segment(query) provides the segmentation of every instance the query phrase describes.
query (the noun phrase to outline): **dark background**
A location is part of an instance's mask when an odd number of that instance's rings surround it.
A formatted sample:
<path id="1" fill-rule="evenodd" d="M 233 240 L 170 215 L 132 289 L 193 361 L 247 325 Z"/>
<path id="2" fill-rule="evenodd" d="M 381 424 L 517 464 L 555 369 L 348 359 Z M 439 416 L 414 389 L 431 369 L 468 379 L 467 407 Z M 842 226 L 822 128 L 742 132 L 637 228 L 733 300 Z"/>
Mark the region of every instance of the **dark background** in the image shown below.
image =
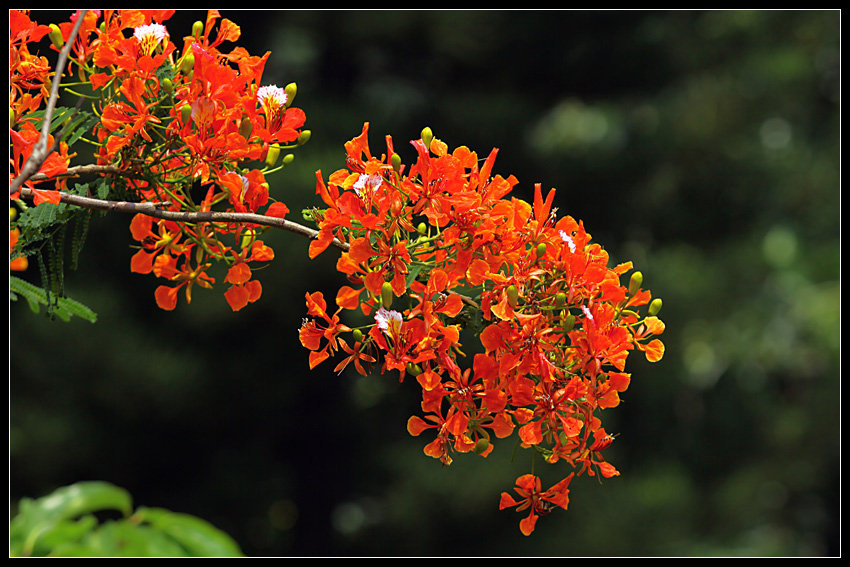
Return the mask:
<path id="1" fill-rule="evenodd" d="M 305 110 L 313 136 L 288 169 L 272 179 L 272 192 L 294 211 L 316 204 L 314 171 L 329 173 L 343 166 L 343 144 L 371 122 L 371 144 L 379 153 L 386 133 L 409 163 L 415 154 L 408 144 L 426 124 L 452 148 L 465 144 L 483 156 L 499 147 L 495 172 L 518 177 L 517 196 L 529 199 L 534 183 L 557 188 L 558 212 L 579 218 L 617 262 L 629 259 L 645 274 L 645 286 L 664 299 L 666 357 L 654 365 L 630 356 L 632 381 L 621 405 L 603 415 L 607 428 L 620 434 L 608 455 L 623 475 L 603 482 L 584 477 L 572 483 L 570 508 L 542 519 L 532 538 L 519 534 L 520 513 L 498 510 L 499 494 L 528 469 L 527 451 L 511 463 L 512 439 L 499 443 L 491 457 L 459 456 L 448 469 L 421 452 L 426 439 L 409 437 L 405 420 L 418 411 L 419 386 L 390 376 L 335 375 L 329 362 L 310 372 L 297 336 L 307 291 L 323 290 L 330 298 L 344 281 L 335 271 L 333 250 L 310 262 L 305 240 L 286 232 L 267 235 L 278 257 L 259 276 L 265 289 L 261 301 L 233 314 L 218 289 L 196 291 L 192 303 L 164 313 L 154 306 L 155 277 L 130 274 L 129 217 L 110 216 L 93 222 L 79 269 L 66 275 L 66 292 L 98 313 L 98 323 L 49 321 L 20 302 L 10 306 L 10 501 L 43 495 L 62 485 L 84 480 L 106 480 L 130 490 L 138 505 L 159 506 L 205 518 L 233 536 L 248 555 L 357 556 L 637 556 L 815 556 L 840 554 L 840 13 L 836 11 L 221 11 L 243 29 L 239 43 L 256 56 L 270 50 L 264 83 L 299 84 L 295 105 Z M 180 12 L 166 25 L 177 42 L 204 12 Z M 554 483 L 567 473 L 565 466 L 544 468 L 544 482 Z M 39 24 L 60 21 L 35 12 Z"/>

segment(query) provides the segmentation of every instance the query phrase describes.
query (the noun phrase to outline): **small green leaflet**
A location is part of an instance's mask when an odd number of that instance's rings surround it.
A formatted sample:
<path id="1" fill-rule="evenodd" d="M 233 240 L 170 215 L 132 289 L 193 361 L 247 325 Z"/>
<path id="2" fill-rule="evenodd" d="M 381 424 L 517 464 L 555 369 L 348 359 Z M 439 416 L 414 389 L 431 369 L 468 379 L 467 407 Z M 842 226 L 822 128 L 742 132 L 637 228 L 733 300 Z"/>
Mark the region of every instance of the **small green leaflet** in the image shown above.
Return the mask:
<path id="1" fill-rule="evenodd" d="M 52 313 L 67 323 L 73 314 L 92 323 L 96 322 L 97 314 L 84 305 L 72 299 L 65 297 L 58 297 L 51 293 L 48 304 L 48 295 L 45 290 L 14 276 L 10 276 L 10 300 L 15 301 L 19 295 L 25 299 L 34 313 L 38 313 L 41 305 L 47 306 L 51 305 Z"/>

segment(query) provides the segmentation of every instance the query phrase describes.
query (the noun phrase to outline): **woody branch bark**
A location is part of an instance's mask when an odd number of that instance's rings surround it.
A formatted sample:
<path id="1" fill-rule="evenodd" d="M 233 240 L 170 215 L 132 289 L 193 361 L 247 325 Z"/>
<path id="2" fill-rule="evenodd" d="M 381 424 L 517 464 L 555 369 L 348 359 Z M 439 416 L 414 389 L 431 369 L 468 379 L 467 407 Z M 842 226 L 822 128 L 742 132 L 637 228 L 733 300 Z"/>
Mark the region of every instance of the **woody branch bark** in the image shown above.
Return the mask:
<path id="1" fill-rule="evenodd" d="M 64 192 L 60 192 L 60 202 L 89 209 L 132 214 L 140 213 L 151 217 L 179 222 L 229 222 L 246 223 L 277 228 L 298 234 L 311 239 L 316 238 L 318 231 L 294 222 L 281 218 L 252 213 L 218 212 L 211 211 L 205 212 L 191 212 L 166 210 L 159 207 L 167 206 L 170 202 L 137 202 L 105 200 L 71 194 Z M 334 238 L 332 245 L 342 250 L 347 250 L 349 245 Z M 81 166 L 77 169 L 84 169 L 103 172 L 103 166 Z M 28 188 L 21 188 L 21 196 L 31 198 L 33 194 L 32 190 Z M 80 173 L 71 171 L 78 168 L 70 168 L 66 175 Z M 32 176 L 35 181 L 37 176 Z"/>

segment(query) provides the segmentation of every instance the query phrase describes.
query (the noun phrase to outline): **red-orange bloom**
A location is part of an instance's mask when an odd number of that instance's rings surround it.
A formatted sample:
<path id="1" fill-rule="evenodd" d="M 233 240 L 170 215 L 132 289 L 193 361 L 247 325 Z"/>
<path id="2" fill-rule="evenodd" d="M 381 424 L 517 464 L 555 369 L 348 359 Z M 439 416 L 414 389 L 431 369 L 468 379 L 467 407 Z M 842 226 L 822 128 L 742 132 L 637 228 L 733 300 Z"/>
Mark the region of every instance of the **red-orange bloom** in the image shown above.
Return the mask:
<path id="1" fill-rule="evenodd" d="M 543 492 L 540 478 L 531 474 L 522 475 L 516 481 L 515 492 L 521 497 L 518 501 L 506 492 L 502 492 L 500 502 L 500 509 L 516 506 L 518 512 L 529 508 L 529 515 L 520 522 L 520 530 L 526 537 L 534 531 L 538 517 L 550 513 L 555 506 L 567 509 L 569 501 L 569 485 L 574 475 L 572 472 L 569 476 L 547 490 Z"/>
<path id="2" fill-rule="evenodd" d="M 10 271 L 23 271 L 27 269 L 28 265 L 28 258 L 25 256 L 19 256 L 10 260 Z M 10 254 L 18 242 L 20 235 L 20 230 L 16 228 L 14 229 L 10 229 Z"/>

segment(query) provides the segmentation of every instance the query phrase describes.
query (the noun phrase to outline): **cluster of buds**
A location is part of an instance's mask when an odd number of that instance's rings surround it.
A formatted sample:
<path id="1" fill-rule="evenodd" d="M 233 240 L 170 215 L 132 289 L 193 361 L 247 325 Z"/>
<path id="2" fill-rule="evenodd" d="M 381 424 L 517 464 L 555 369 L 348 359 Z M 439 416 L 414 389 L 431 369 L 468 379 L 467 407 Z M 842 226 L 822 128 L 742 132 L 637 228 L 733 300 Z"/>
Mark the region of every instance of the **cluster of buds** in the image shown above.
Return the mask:
<path id="1" fill-rule="evenodd" d="M 407 168 L 388 136 L 386 154 L 373 155 L 368 145 L 368 122 L 358 136 L 346 144 L 346 167 L 331 174 L 326 182 L 317 171 L 317 193 L 327 207 L 309 212 L 320 232 L 310 247 L 311 258 L 324 251 L 334 238 L 348 245 L 336 265 L 349 281 L 336 294 L 337 309 L 330 313 L 321 292 L 306 294 L 308 314 L 300 330 L 301 343 L 310 350 L 309 363 L 312 368 L 341 350 L 347 355 L 335 366 L 338 372 L 351 363 L 363 375 L 369 366 L 415 378 L 421 388 L 421 416 L 410 416 L 407 427 L 411 436 L 429 435 L 423 452 L 449 466 L 454 454 L 471 452 L 486 457 L 494 449 L 494 438 L 506 438 L 516 432 L 522 447 L 532 449 L 548 463 L 567 462 L 574 472 L 544 492 L 539 478 L 527 474 L 516 480 L 520 502 L 504 492 L 500 506 L 531 510 L 520 526 L 525 535 L 532 533 L 537 517 L 557 506 L 567 508 L 569 481 L 577 474 L 612 476 L 620 474 L 601 454 L 614 441 L 598 417 L 600 410 L 617 406 L 631 379 L 624 366 L 631 350 L 643 351 L 648 361 L 660 361 L 665 347 L 657 337 L 665 328 L 657 315 L 662 302 L 642 287 L 642 276 L 629 261 L 610 268 L 608 252 L 591 240 L 582 223 L 569 216 L 557 217 L 553 209 L 554 189 L 545 194 L 537 184 L 532 203 L 508 197 L 518 180 L 493 174 L 495 149 L 483 161 L 464 145 L 452 151 L 427 128 L 412 142 L 418 159 Z M 460 338 L 476 335 L 481 345 L 467 363 Z M 340 316 L 343 310 L 352 310 L 365 324 L 345 324 Z M 620 282 L 631 271 L 627 285 Z"/>
<path id="2" fill-rule="evenodd" d="M 239 39 L 241 28 L 212 9 L 183 39 L 180 51 L 163 24 L 173 15 L 174 10 L 79 11 L 63 24 L 37 25 L 26 12 L 10 11 L 11 32 L 10 51 L 10 114 L 14 157 L 10 175 L 16 178 L 39 136 L 32 113 L 44 104 L 52 71 L 45 59 L 31 55 L 29 46 L 47 36 L 53 49 L 62 49 L 76 27 L 68 68 L 76 74 L 76 82 L 63 85 L 73 94 L 88 88 L 85 98 L 93 100 L 92 111 L 99 117 L 86 141 L 92 142 L 97 165 L 105 168 L 125 192 L 164 211 L 184 213 L 255 213 L 282 219 L 289 211 L 285 204 L 271 199 L 266 176 L 292 161 L 293 154 L 286 152 L 307 142 L 310 132 L 302 129 L 306 119 L 303 111 L 291 105 L 297 90 L 294 83 L 283 88 L 260 84 L 269 53 L 255 57 L 239 46 L 225 52 L 224 45 Z M 140 215 L 131 222 L 131 234 L 140 246 L 130 265 L 133 272 L 151 273 L 168 281 L 154 291 L 157 304 L 163 309 L 174 310 L 181 288 L 190 302 L 192 286 L 211 287 L 215 279 L 207 271 L 218 262 L 228 266 L 226 300 L 235 311 L 256 300 L 262 291 L 259 281 L 251 279 L 251 263 L 273 259 L 273 251 L 259 239 L 263 227 L 249 222 L 177 222 Z M 64 143 L 49 155 L 40 171 L 54 181 L 68 169 L 70 158 Z M 36 205 L 44 201 L 59 203 L 59 191 L 39 189 L 29 181 Z"/>

